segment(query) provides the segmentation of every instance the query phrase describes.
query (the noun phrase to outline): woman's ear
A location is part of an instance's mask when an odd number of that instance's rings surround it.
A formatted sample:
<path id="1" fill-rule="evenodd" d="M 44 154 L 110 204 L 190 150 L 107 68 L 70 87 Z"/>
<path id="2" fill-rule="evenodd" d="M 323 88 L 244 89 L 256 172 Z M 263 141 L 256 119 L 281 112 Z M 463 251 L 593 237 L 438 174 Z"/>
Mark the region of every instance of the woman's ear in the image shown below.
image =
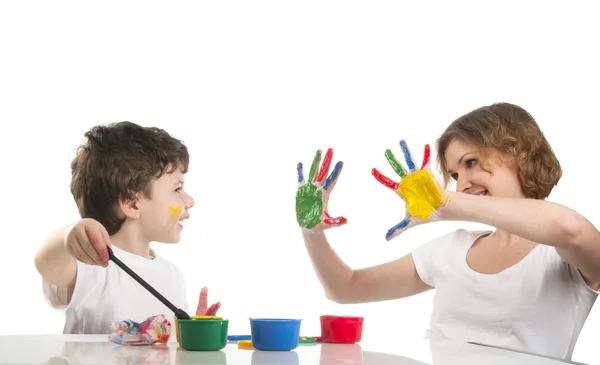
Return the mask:
<path id="1" fill-rule="evenodd" d="M 508 154 L 504 154 L 500 155 L 500 164 L 506 165 L 509 169 L 513 169 L 517 170 L 518 169 L 518 165 L 516 156 Z"/>

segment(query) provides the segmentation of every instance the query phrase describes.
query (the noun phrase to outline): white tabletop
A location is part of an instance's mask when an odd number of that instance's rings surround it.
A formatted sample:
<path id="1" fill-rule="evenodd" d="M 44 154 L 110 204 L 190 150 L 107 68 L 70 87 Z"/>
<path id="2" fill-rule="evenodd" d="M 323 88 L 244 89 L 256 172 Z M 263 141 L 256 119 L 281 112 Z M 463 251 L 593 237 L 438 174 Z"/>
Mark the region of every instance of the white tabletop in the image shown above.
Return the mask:
<path id="1" fill-rule="evenodd" d="M 319 344 L 301 345 L 293 351 L 281 352 L 273 352 L 239 349 L 235 343 L 228 344 L 222 351 L 208 352 L 182 351 L 175 342 L 160 346 L 121 346 L 109 342 L 106 335 L 39 335 L 37 336 L 0 336 L 0 364 L 26 364 L 30 365 L 45 364 L 167 364 L 272 364 L 301 365 L 305 364 L 334 365 L 370 364 L 383 365 L 393 364 L 406 365 L 422 365 L 426 364 L 443 365 L 466 364 L 489 365 L 493 364 L 530 365 L 555 365 L 568 363 L 544 357 L 484 346 L 450 341 L 442 341 L 430 342 L 424 339 L 418 339 L 407 341 L 402 340 L 395 344 L 376 345 L 357 344 L 351 345 L 329 344 Z"/>

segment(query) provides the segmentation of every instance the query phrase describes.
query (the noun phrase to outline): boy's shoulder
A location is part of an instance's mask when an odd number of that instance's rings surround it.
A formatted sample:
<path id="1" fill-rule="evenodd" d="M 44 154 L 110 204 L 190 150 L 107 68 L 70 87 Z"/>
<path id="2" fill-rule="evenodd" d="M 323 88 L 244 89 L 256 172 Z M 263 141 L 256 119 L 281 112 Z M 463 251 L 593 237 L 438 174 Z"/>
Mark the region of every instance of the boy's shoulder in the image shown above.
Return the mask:
<path id="1" fill-rule="evenodd" d="M 151 247 L 149 253 L 150 259 L 124 251 L 117 248 L 113 247 L 113 251 L 117 257 L 127 265 L 135 272 L 137 270 L 141 272 L 138 273 L 141 277 L 142 273 L 153 276 L 159 275 L 162 276 L 170 276 L 169 274 L 177 276 L 182 276 L 181 270 L 177 264 L 161 254 Z M 122 269 L 113 264 L 117 270 L 122 271 Z M 103 268 L 95 266 L 95 269 L 101 269 Z"/>
<path id="2" fill-rule="evenodd" d="M 168 268 L 172 270 L 179 275 L 183 276 L 182 272 L 180 268 L 177 264 L 158 253 L 153 249 L 150 249 L 150 254 L 153 259 L 157 264 L 157 266 L 161 266 L 165 268 Z"/>

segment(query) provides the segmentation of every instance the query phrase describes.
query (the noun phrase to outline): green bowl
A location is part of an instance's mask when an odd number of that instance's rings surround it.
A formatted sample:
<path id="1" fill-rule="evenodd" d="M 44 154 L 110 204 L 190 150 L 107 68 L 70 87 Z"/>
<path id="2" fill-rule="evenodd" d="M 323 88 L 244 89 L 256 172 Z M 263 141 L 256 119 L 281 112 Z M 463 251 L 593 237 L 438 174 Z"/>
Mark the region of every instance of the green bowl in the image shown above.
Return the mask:
<path id="1" fill-rule="evenodd" d="M 228 327 L 228 319 L 192 319 L 186 320 L 178 319 L 179 344 L 184 350 L 199 351 L 218 351 L 226 347 L 227 343 Z"/>

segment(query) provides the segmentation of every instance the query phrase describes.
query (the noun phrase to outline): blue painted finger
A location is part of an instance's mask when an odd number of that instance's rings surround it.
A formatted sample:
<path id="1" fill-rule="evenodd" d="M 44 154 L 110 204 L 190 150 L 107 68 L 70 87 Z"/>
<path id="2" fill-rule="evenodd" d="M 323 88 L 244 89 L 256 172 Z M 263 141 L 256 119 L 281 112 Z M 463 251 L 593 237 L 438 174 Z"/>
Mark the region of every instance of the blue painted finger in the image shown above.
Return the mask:
<path id="1" fill-rule="evenodd" d="M 388 241 L 392 238 L 396 236 L 404 229 L 409 225 L 410 221 L 410 217 L 406 217 L 406 218 L 396 225 L 389 229 L 386 235 L 386 240 L 389 240 Z"/>
<path id="2" fill-rule="evenodd" d="M 340 162 L 337 162 L 332 172 L 327 179 L 323 188 L 323 189 L 327 191 L 335 182 L 336 181 L 343 166 L 343 161 L 338 161 Z"/>
<path id="3" fill-rule="evenodd" d="M 401 148 L 404 154 L 404 155 L 407 165 L 411 172 L 415 172 L 416 170 L 415 162 L 414 161 L 405 140 L 401 140 L 400 143 Z"/>
<path id="4" fill-rule="evenodd" d="M 297 164 L 297 175 L 298 183 L 301 184 L 304 182 L 303 170 L 303 166 L 301 162 Z"/>

